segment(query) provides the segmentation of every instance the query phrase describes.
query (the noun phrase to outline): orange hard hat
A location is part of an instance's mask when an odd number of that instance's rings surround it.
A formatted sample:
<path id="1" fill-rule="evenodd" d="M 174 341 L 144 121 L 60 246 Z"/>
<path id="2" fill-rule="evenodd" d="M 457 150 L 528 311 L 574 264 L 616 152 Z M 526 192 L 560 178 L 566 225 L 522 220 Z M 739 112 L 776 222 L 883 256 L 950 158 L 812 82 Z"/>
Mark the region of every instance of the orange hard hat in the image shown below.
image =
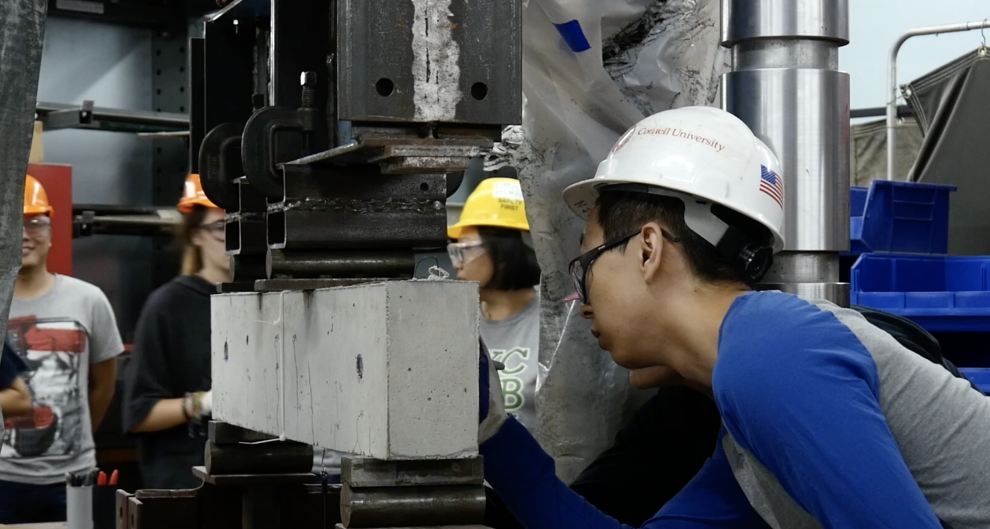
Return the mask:
<path id="1" fill-rule="evenodd" d="M 191 213 L 196 206 L 200 206 L 210 208 L 218 208 L 206 195 L 202 188 L 201 182 L 199 174 L 192 173 L 188 175 L 184 185 L 182 196 L 178 204 L 178 210 L 185 214 Z"/>
<path id="2" fill-rule="evenodd" d="M 32 215 L 45 214 L 50 217 L 53 216 L 54 211 L 49 203 L 46 191 L 39 181 L 30 175 L 26 175 L 23 210 L 23 215 Z"/>

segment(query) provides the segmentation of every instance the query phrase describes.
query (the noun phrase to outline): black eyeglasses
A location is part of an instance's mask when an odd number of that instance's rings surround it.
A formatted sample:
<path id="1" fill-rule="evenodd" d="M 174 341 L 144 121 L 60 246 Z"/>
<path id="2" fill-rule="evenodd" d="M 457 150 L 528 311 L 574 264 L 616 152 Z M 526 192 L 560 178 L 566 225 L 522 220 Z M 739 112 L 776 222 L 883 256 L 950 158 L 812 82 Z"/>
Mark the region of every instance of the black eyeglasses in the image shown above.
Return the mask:
<path id="1" fill-rule="evenodd" d="M 642 229 L 637 230 L 625 236 L 606 243 L 591 250 L 579 256 L 571 261 L 569 265 L 569 272 L 580 300 L 582 304 L 588 304 L 589 297 L 587 290 L 587 275 L 595 261 L 601 254 L 616 247 L 626 243 L 632 238 L 640 233 Z M 680 239 L 670 234 L 665 230 L 661 229 L 661 233 L 664 238 L 673 243 L 679 243 Z"/>

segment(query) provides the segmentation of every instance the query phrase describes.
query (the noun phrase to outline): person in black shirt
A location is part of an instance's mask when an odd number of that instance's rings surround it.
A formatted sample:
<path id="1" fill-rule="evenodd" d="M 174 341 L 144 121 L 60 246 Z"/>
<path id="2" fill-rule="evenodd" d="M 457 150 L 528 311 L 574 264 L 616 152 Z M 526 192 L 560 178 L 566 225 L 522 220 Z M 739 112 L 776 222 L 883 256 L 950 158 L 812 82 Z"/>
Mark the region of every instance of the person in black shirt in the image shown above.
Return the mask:
<path id="1" fill-rule="evenodd" d="M 223 212 L 203 194 L 198 175 L 190 175 L 178 207 L 184 215 L 182 234 L 184 245 L 183 275 L 160 287 L 149 297 L 138 322 L 132 360 L 126 382 L 123 418 L 125 431 L 137 434 L 139 461 L 145 488 L 176 489 L 197 487 L 201 482 L 191 474 L 191 467 L 204 464 L 205 437 L 201 430 L 193 427 L 210 414 L 212 400 L 210 362 L 210 295 L 216 292 L 216 284 L 229 280 L 229 261 L 225 254 Z"/>
<path id="2" fill-rule="evenodd" d="M 32 408 L 32 399 L 28 387 L 19 374 L 27 370 L 27 366 L 6 342 L 3 342 L 2 358 L 0 356 L 0 410 L 5 419 L 14 416 L 28 413 Z"/>

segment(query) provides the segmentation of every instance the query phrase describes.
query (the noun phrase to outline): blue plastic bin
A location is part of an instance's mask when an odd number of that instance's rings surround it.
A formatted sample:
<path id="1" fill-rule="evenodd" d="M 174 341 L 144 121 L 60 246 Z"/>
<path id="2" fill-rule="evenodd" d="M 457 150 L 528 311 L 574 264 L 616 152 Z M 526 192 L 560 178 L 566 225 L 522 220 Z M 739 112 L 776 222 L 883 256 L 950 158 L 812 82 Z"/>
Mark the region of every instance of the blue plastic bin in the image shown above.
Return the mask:
<path id="1" fill-rule="evenodd" d="M 990 368 L 959 368 L 959 371 L 972 381 L 975 384 L 986 394 L 990 395 Z"/>
<path id="2" fill-rule="evenodd" d="M 851 240 L 858 240 L 873 252 L 943 254 L 947 252 L 948 234 L 949 193 L 956 190 L 956 186 L 876 180 L 869 187 L 862 210 L 856 208 L 859 191 L 853 191 L 851 198 L 851 215 L 855 216 L 858 211 L 862 211 L 861 225 L 858 229 L 851 226 Z"/>
<path id="3" fill-rule="evenodd" d="M 865 187 L 854 187 L 850 187 L 850 247 L 849 254 L 857 255 L 870 252 L 870 248 L 865 243 L 862 238 L 863 217 L 866 205 L 866 201 L 869 189 Z"/>
<path id="4" fill-rule="evenodd" d="M 851 268 L 850 303 L 879 309 L 910 318 L 930 331 L 990 331 L 990 256 L 936 256 L 914 255 L 863 254 Z"/>

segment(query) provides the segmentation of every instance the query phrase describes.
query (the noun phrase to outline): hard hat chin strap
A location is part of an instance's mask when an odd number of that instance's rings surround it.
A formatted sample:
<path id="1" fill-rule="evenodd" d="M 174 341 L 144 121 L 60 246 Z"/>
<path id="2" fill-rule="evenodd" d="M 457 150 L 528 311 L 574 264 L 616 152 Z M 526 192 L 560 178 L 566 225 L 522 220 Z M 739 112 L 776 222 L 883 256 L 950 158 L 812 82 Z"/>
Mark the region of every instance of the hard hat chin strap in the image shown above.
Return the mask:
<path id="1" fill-rule="evenodd" d="M 677 197 L 685 202 L 685 223 L 689 228 L 714 246 L 718 252 L 742 267 L 748 277 L 758 282 L 765 274 L 774 261 L 772 248 L 757 243 L 736 227 L 728 224 L 720 218 L 712 211 L 713 203 L 696 199 L 688 195 Z"/>

